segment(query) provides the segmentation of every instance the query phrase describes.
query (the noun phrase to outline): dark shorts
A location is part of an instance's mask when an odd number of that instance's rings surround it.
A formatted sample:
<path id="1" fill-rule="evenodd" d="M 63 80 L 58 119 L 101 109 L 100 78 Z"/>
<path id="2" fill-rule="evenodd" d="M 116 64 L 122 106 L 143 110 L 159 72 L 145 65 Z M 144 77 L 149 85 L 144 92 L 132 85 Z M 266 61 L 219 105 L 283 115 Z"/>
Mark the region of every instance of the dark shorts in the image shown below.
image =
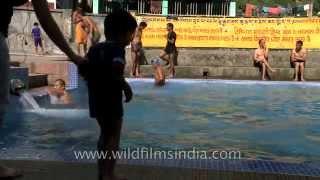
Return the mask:
<path id="1" fill-rule="evenodd" d="M 132 52 L 136 52 L 137 53 L 142 51 L 142 43 L 141 42 L 139 43 L 132 43 L 131 46 L 131 50 Z"/>
<path id="2" fill-rule="evenodd" d="M 254 67 L 258 67 L 258 68 L 262 67 L 262 62 L 258 61 L 255 60 L 254 63 Z"/>
<path id="3" fill-rule="evenodd" d="M 40 47 L 38 46 L 42 47 L 42 39 L 41 38 L 39 39 L 34 39 L 35 48 L 36 47 Z"/>
<path id="4" fill-rule="evenodd" d="M 175 46 L 166 46 L 164 50 L 166 53 L 167 54 L 174 54 L 178 51 L 177 50 Z"/>
<path id="5" fill-rule="evenodd" d="M 306 64 L 305 61 L 290 61 L 291 68 L 295 68 L 295 62 L 304 63 L 304 68 Z"/>
<path id="6" fill-rule="evenodd" d="M 105 136 L 109 137 L 113 136 L 117 134 L 120 134 L 123 121 L 123 118 L 121 117 L 111 117 L 101 116 L 96 118 L 98 124 L 101 130 Z"/>

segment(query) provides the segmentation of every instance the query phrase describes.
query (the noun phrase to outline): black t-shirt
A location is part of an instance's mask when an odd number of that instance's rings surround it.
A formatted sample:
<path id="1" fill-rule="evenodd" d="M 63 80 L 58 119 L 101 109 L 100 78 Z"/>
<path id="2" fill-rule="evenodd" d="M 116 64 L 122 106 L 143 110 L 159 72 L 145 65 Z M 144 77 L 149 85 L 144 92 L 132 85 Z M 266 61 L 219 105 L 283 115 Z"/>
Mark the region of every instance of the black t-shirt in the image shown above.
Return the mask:
<path id="1" fill-rule="evenodd" d="M 176 51 L 176 47 L 175 43 L 176 42 L 172 43 L 168 41 L 167 40 L 166 49 L 167 51 L 172 52 Z M 170 31 L 167 35 L 167 39 L 170 40 L 174 40 L 172 39 L 176 40 L 177 37 L 175 32 L 173 30 L 171 33 Z"/>
<path id="2" fill-rule="evenodd" d="M 11 20 L 13 13 L 13 7 L 15 6 L 19 6 L 24 4 L 29 1 L 27 0 L 1 0 L 0 9 L 0 33 L 7 37 L 8 33 L 8 28 L 11 21 Z"/>
<path id="3" fill-rule="evenodd" d="M 113 43 L 101 43 L 89 49 L 88 56 L 89 61 L 87 63 L 80 65 L 79 69 L 80 73 L 84 78 L 87 82 L 89 96 L 89 100 L 90 116 L 94 118 L 98 117 L 102 117 L 119 118 L 123 116 L 123 88 L 124 78 L 123 76 L 125 64 L 125 49 Z M 116 64 L 120 68 L 114 68 Z"/>

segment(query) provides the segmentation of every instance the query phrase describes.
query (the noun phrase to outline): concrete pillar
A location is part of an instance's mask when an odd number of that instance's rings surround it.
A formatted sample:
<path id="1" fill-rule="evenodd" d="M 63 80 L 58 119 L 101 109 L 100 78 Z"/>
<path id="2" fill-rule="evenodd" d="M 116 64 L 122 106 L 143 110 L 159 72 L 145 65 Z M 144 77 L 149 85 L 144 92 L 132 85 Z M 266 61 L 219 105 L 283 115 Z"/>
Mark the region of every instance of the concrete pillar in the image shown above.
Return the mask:
<path id="1" fill-rule="evenodd" d="M 230 1 L 229 12 L 229 16 L 231 17 L 235 17 L 236 15 L 236 3 L 237 2 L 233 1 L 231 3 Z"/>
<path id="2" fill-rule="evenodd" d="M 169 6 L 168 0 L 163 0 L 162 3 L 162 15 L 163 15 L 167 16 L 168 14 L 168 4 Z"/>
<path id="3" fill-rule="evenodd" d="M 313 15 L 314 1 L 315 0 L 310 0 L 310 6 L 309 17 L 312 17 Z"/>
<path id="4" fill-rule="evenodd" d="M 73 40 L 74 36 L 74 31 L 72 21 L 72 10 L 70 9 L 64 9 L 63 12 L 62 16 L 63 20 L 62 27 L 62 31 L 66 39 L 70 42 Z"/>
<path id="5" fill-rule="evenodd" d="M 99 14 L 100 4 L 101 6 L 100 0 L 93 0 L 93 8 L 92 8 L 93 10 L 93 14 Z"/>

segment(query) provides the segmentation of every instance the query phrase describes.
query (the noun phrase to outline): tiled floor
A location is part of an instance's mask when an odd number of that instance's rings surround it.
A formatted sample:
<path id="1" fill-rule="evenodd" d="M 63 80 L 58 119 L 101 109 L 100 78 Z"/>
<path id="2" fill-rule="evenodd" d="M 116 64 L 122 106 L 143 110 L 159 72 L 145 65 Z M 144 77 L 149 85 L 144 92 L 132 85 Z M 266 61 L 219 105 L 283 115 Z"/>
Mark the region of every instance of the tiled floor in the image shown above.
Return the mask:
<path id="1" fill-rule="evenodd" d="M 223 171 L 246 172 L 264 173 L 271 174 L 284 174 L 302 176 L 307 176 L 320 177 L 320 167 L 314 167 L 307 164 L 300 164 L 280 162 L 269 161 L 255 160 L 163 160 L 159 161 L 151 160 L 128 160 L 126 161 L 120 161 L 119 164 L 134 165 L 155 166 L 179 168 L 194 169 L 210 170 L 217 171 Z"/>
<path id="2" fill-rule="evenodd" d="M 126 162 L 120 162 L 117 168 L 118 174 L 131 180 L 261 180 L 316 180 L 320 179 L 319 169 L 311 168 L 305 165 L 301 165 L 284 163 L 277 163 L 265 161 L 174 161 L 170 160 L 166 161 L 153 161 L 149 160 L 141 161 L 131 160 Z M 36 161 L 1 161 L 9 166 L 23 169 L 25 173 L 21 180 L 83 180 L 96 179 L 96 165 L 91 163 L 70 163 L 58 162 Z"/>

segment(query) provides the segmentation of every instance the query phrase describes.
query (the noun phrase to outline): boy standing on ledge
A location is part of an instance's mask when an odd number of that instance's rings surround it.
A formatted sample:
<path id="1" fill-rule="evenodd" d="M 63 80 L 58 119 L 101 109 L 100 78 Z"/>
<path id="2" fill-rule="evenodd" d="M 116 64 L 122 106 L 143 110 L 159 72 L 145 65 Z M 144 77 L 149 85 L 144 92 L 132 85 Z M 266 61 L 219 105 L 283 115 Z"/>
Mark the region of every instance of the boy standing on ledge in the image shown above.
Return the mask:
<path id="1" fill-rule="evenodd" d="M 41 29 L 40 30 L 39 25 L 36 21 L 34 24 L 34 27 L 32 29 L 32 36 L 34 41 L 35 47 L 35 51 L 37 55 L 38 53 L 38 47 L 42 48 L 41 49 L 42 54 L 44 54 L 43 43 L 42 45 Z"/>
<path id="2" fill-rule="evenodd" d="M 143 53 L 142 36 L 143 30 L 147 27 L 147 23 L 145 22 L 141 22 L 135 32 L 134 38 L 132 42 L 131 43 L 131 49 L 132 65 L 131 76 L 134 77 L 140 77 L 140 63 Z"/>
<path id="3" fill-rule="evenodd" d="M 124 78 L 125 58 L 125 47 L 133 40 L 133 36 L 137 26 L 137 23 L 133 16 L 129 13 L 124 11 L 115 11 L 108 15 L 105 20 L 104 24 L 106 41 L 90 48 L 87 56 L 89 60 L 78 67 L 81 74 L 87 82 L 89 97 L 89 102 L 90 116 L 96 119 L 101 131 L 98 143 L 98 153 L 103 152 L 108 155 L 106 158 L 98 159 L 98 170 L 99 180 L 118 180 L 122 179 L 115 176 L 114 171 L 116 160 L 113 154 L 119 151 L 120 135 L 123 119 L 123 91 L 126 97 L 125 102 L 129 102 L 132 98 L 132 92 L 131 88 Z"/>
<path id="4" fill-rule="evenodd" d="M 166 61 L 169 65 L 169 77 L 172 78 L 176 75 L 175 74 L 174 59 L 175 59 L 177 54 L 176 41 L 177 36 L 173 29 L 174 29 L 174 25 L 172 23 L 168 23 L 167 26 L 167 32 L 168 30 L 167 39 L 167 43 L 165 49 L 161 52 L 160 57 L 162 60 Z"/>

